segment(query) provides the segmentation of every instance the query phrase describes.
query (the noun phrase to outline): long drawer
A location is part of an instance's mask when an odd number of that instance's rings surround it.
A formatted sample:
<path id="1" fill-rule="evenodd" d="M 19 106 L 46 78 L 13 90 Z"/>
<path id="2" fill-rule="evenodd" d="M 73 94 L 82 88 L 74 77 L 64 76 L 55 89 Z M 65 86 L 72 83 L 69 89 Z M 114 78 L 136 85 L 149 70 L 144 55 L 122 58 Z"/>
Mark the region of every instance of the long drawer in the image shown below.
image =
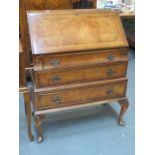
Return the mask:
<path id="1" fill-rule="evenodd" d="M 126 92 L 127 80 L 125 77 L 123 80 L 118 80 L 112 81 L 108 83 L 102 82 L 100 82 L 93 84 L 68 88 L 62 89 L 61 87 L 60 89 L 56 88 L 57 89 L 53 91 L 51 90 L 41 91 L 35 92 L 35 103 L 38 110 L 49 108 L 55 108 L 68 106 L 72 105 L 83 104 L 88 102 L 101 101 L 107 99 L 112 99 L 124 97 L 126 96 Z"/>
<path id="2" fill-rule="evenodd" d="M 52 54 L 40 55 L 36 55 L 33 57 L 34 65 L 34 70 L 52 69 L 57 68 L 64 68 L 80 66 L 95 64 L 102 63 L 114 62 L 123 61 L 127 61 L 128 59 L 128 48 L 119 48 L 117 49 L 113 49 L 103 50 L 78 52 L 74 53 L 60 54 Z"/>
<path id="3" fill-rule="evenodd" d="M 45 87 L 62 85 L 71 84 L 81 83 L 86 82 L 101 80 L 111 79 L 116 78 L 125 77 L 126 75 L 127 62 L 118 62 L 120 63 L 108 64 L 100 64 L 91 66 L 74 68 L 62 69 L 53 69 L 47 70 L 35 71 L 35 83 L 37 88 L 41 88 Z"/>

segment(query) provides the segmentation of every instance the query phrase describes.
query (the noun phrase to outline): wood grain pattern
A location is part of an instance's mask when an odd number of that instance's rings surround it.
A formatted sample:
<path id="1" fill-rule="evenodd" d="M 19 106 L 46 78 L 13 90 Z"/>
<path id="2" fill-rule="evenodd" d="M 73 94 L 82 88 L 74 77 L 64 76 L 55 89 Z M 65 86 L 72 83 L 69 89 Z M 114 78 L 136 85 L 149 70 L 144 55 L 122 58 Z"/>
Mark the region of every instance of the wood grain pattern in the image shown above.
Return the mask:
<path id="1" fill-rule="evenodd" d="M 127 62 L 123 62 L 122 64 L 120 63 L 115 63 L 111 65 L 103 64 L 88 66 L 89 67 L 67 68 L 65 71 L 64 69 L 48 70 L 36 71 L 35 74 L 35 80 L 36 86 L 37 88 L 53 86 L 61 85 L 72 84 L 87 82 L 100 80 L 104 80 L 118 78 L 125 77 L 126 75 Z"/>
<path id="2" fill-rule="evenodd" d="M 65 9 L 69 9 L 71 7 L 70 4 L 70 0 L 47 0 L 46 3 L 46 9 L 60 9 L 58 10 Z"/>
<path id="3" fill-rule="evenodd" d="M 38 110 L 35 112 L 35 115 L 50 114 L 50 113 L 61 112 L 70 110 L 83 108 L 86 107 L 96 106 L 103 105 L 108 103 L 109 104 L 113 104 L 117 101 L 116 100 L 120 101 L 118 100 L 124 100 L 128 98 L 126 97 L 122 98 L 121 96 L 121 98 L 117 98 L 109 99 L 105 100 L 107 99 L 100 101 L 88 102 L 84 104 L 70 105 L 70 106 L 55 108 L 44 109 Z"/>
<path id="4" fill-rule="evenodd" d="M 31 42 L 34 66 L 33 70 L 31 70 L 31 74 L 33 81 L 33 86 L 31 90 L 31 98 L 33 103 L 35 120 L 38 135 L 37 139 L 39 143 L 43 140 L 42 129 L 42 115 L 55 111 L 59 111 L 59 109 L 69 109 L 74 107 L 78 107 L 86 105 L 96 105 L 96 103 L 101 103 L 118 101 L 122 107 L 118 119 L 118 123 L 122 124 L 122 118 L 127 108 L 125 101 L 127 100 L 126 94 L 127 82 L 126 74 L 128 61 L 128 46 L 118 14 L 113 12 L 98 10 L 60 10 L 58 11 L 32 11 L 28 13 Z"/>
<path id="5" fill-rule="evenodd" d="M 71 9 L 72 7 L 72 1 L 70 0 L 19 0 L 19 18 L 20 36 L 21 40 L 24 50 L 24 51 L 26 55 L 25 60 L 26 58 L 26 65 L 29 67 L 31 65 L 32 61 L 32 57 L 30 44 L 28 28 L 27 22 L 26 11 L 38 10 L 57 9 Z"/>
<path id="6" fill-rule="evenodd" d="M 29 27 L 31 39 L 31 45 L 33 54 L 53 53 L 66 52 L 73 52 L 79 50 L 86 50 L 84 49 L 90 50 L 104 48 L 127 47 L 128 45 L 121 23 L 119 15 L 116 13 L 108 11 L 95 10 L 91 10 L 74 10 L 54 11 L 44 12 L 46 11 L 34 12 L 27 12 L 28 17 Z"/>
<path id="7" fill-rule="evenodd" d="M 38 10 L 42 10 L 45 6 L 45 0 L 23 0 L 24 2 L 24 6 L 26 10 L 35 10 L 33 9 Z"/>
<path id="8" fill-rule="evenodd" d="M 59 68 L 64 68 L 81 66 L 90 65 L 94 64 L 107 63 L 123 61 L 128 61 L 128 48 L 117 48 L 115 49 L 91 51 L 85 51 L 77 52 L 74 54 L 70 53 L 56 54 L 36 55 L 33 56 L 34 68 L 34 70 L 54 69 Z"/>
<path id="9" fill-rule="evenodd" d="M 50 93 L 47 91 L 46 93 L 42 93 L 40 92 L 35 94 L 36 102 L 37 109 L 50 108 L 54 108 L 76 104 L 81 104 L 86 102 L 103 100 L 106 99 L 110 99 L 120 97 L 125 97 L 126 87 L 127 82 L 125 81 L 117 82 L 113 81 L 111 84 L 107 85 L 106 85 L 103 83 L 99 85 L 92 85 L 85 87 L 81 87 L 69 89 L 61 91 L 61 90 L 56 92 Z"/>

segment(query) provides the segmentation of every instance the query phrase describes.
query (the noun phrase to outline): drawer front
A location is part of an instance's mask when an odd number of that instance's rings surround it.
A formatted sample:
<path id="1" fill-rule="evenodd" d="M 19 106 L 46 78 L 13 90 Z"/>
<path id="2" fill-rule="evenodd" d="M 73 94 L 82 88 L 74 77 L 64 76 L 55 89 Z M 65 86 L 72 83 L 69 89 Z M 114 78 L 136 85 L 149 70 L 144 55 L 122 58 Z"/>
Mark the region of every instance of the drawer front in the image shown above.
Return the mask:
<path id="1" fill-rule="evenodd" d="M 34 56 L 34 68 L 35 70 L 42 69 L 47 69 L 71 67 L 89 65 L 94 64 L 111 62 L 122 61 L 127 61 L 128 59 L 128 49 L 126 48 L 123 49 L 103 50 L 99 51 L 87 52 L 86 51 L 78 53 L 79 52 L 72 54 L 57 54 L 59 55 L 54 54 L 48 55 L 49 54 L 45 55 Z"/>
<path id="2" fill-rule="evenodd" d="M 40 92 L 35 94 L 36 105 L 37 109 L 43 109 L 51 107 L 51 108 L 55 108 L 67 106 L 71 105 L 82 104 L 87 102 L 96 101 L 101 101 L 107 99 L 112 99 L 124 97 L 126 96 L 125 91 L 126 93 L 126 89 L 127 81 L 123 81 L 119 82 L 105 85 L 103 85 L 103 83 L 99 85 L 83 87 L 80 87 L 64 90 L 51 93 L 47 92 L 41 93 Z"/>
<path id="3" fill-rule="evenodd" d="M 80 68 L 72 68 L 64 70 L 55 70 L 37 71 L 35 73 L 36 87 L 39 88 L 53 86 L 64 85 L 69 84 L 73 84 L 87 82 L 95 81 L 100 80 L 117 78 L 124 77 L 126 74 L 127 62 L 122 62 L 124 63 L 119 63 L 111 65 L 104 64 Z"/>

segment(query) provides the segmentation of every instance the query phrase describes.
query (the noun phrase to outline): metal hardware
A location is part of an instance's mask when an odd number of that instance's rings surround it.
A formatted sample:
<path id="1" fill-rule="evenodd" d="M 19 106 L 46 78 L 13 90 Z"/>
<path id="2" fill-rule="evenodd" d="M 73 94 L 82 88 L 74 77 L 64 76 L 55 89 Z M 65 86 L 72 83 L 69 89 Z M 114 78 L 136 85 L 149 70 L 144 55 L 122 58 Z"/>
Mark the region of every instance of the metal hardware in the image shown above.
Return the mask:
<path id="1" fill-rule="evenodd" d="M 61 77 L 60 77 L 56 75 L 52 77 L 52 80 L 55 84 L 55 82 L 59 82 L 61 79 Z"/>
<path id="2" fill-rule="evenodd" d="M 110 89 L 107 91 L 105 92 L 109 95 L 112 95 L 113 93 L 112 89 Z"/>
<path id="3" fill-rule="evenodd" d="M 107 59 L 111 61 L 114 60 L 115 56 L 113 54 L 109 54 L 107 57 Z"/>
<path id="4" fill-rule="evenodd" d="M 111 69 L 110 68 L 107 72 L 108 75 L 110 76 L 114 74 L 114 71 Z"/>
<path id="5" fill-rule="evenodd" d="M 54 96 L 53 98 L 53 102 L 57 103 L 58 104 L 59 103 L 60 104 L 62 100 L 60 96 Z"/>
<path id="6" fill-rule="evenodd" d="M 49 63 L 55 67 L 58 67 L 60 63 L 60 61 L 56 59 L 53 60 Z"/>

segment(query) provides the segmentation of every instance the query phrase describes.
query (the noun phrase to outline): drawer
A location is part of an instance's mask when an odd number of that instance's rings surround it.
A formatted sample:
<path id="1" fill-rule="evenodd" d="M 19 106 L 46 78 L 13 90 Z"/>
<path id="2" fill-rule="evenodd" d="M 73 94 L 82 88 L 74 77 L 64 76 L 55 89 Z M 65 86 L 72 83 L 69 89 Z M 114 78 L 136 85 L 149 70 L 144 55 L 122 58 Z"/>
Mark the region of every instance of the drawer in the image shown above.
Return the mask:
<path id="1" fill-rule="evenodd" d="M 113 49 L 105 50 L 91 51 L 87 51 L 79 52 L 72 54 L 50 54 L 34 56 L 33 58 L 34 62 L 34 69 L 37 70 L 47 69 L 60 68 L 64 68 L 88 65 L 102 63 L 121 61 L 127 61 L 128 59 L 128 48 L 123 48 L 119 49 Z"/>
<path id="2" fill-rule="evenodd" d="M 63 107 L 73 105 L 81 104 L 89 102 L 99 101 L 118 98 L 124 97 L 126 96 L 125 91 L 126 93 L 127 80 L 122 80 L 124 81 L 114 81 L 108 84 L 102 83 L 93 84 L 85 86 L 81 86 L 77 87 L 62 89 L 64 90 L 59 89 L 55 91 L 51 92 L 48 90 L 47 92 L 47 90 L 43 92 L 35 92 L 35 101 L 36 107 L 37 109 L 54 108 Z"/>
<path id="3" fill-rule="evenodd" d="M 47 87 L 52 86 L 64 85 L 69 84 L 73 84 L 87 82 L 102 80 L 109 79 L 124 77 L 126 76 L 127 62 L 120 62 L 122 63 L 106 64 L 102 64 L 82 67 L 64 69 L 48 70 L 35 71 L 35 83 L 37 88 Z"/>

